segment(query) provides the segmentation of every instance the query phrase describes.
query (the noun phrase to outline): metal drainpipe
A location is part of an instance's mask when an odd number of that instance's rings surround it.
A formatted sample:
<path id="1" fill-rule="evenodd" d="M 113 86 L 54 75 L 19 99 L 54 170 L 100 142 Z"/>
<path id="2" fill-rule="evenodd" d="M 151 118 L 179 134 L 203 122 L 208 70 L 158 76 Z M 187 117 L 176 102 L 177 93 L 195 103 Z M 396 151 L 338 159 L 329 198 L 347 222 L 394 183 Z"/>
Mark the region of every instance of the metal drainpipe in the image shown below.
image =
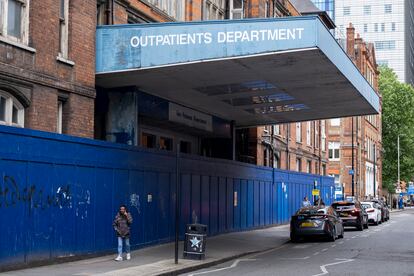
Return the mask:
<path id="1" fill-rule="evenodd" d="M 288 124 L 290 123 L 286 124 L 287 128 L 287 133 L 286 150 L 286 155 L 287 153 L 286 160 L 286 169 L 289 170 L 290 170 L 290 158 L 289 147 L 290 131 L 290 124 Z"/>
<path id="2" fill-rule="evenodd" d="M 111 9 L 111 22 L 113 26 L 114 24 L 114 10 L 115 0 L 112 0 Z"/>

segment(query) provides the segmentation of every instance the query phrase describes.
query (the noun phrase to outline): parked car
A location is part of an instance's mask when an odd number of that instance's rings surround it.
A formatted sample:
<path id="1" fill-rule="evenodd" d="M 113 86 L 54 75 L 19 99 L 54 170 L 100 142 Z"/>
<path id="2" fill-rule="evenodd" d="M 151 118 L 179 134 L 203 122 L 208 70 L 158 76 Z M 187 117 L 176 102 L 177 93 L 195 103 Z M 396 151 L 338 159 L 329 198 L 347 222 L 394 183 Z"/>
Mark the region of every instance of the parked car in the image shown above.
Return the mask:
<path id="1" fill-rule="evenodd" d="M 360 201 L 353 199 L 352 200 L 333 202 L 332 206 L 340 216 L 343 222 L 343 226 L 355 226 L 358 230 L 363 231 L 364 228 L 368 228 L 368 215 L 362 207 Z"/>
<path id="2" fill-rule="evenodd" d="M 389 209 L 387 205 L 384 201 L 377 199 L 370 200 L 380 205 L 381 210 L 382 214 L 381 221 L 382 219 L 382 222 L 388 221 L 390 216 Z"/>
<path id="3" fill-rule="evenodd" d="M 361 204 L 363 208 L 367 212 L 368 216 L 368 222 L 372 223 L 376 225 L 381 224 L 382 222 L 382 216 L 381 205 L 375 202 L 361 202 Z"/>
<path id="4" fill-rule="evenodd" d="M 296 242 L 303 238 L 308 237 L 327 237 L 330 241 L 334 241 L 338 238 L 343 238 L 344 234 L 344 230 L 341 218 L 338 215 L 332 207 L 326 207 L 311 206 L 307 207 L 300 208 L 291 218 L 290 233 L 290 237 L 292 242 Z"/>

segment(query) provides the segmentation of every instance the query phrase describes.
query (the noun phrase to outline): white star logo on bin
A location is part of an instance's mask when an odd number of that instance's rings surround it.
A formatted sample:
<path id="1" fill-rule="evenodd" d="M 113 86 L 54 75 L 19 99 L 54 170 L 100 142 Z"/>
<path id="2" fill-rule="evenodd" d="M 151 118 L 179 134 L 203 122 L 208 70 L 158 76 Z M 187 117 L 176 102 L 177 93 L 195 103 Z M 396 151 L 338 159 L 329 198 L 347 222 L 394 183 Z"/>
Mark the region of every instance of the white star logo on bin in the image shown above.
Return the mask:
<path id="1" fill-rule="evenodd" d="M 200 244 L 201 240 L 197 239 L 197 237 L 193 237 L 191 240 L 190 238 L 191 246 L 192 247 L 200 248 Z"/>

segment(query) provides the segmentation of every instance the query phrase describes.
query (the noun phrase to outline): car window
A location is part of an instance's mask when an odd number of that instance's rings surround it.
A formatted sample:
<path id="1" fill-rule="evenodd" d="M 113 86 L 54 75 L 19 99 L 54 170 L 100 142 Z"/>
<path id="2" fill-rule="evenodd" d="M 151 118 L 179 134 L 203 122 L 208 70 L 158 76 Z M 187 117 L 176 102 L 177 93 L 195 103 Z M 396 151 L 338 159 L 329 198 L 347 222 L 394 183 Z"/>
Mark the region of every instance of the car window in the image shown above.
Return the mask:
<path id="1" fill-rule="evenodd" d="M 373 207 L 370 205 L 372 204 L 362 204 L 362 207 L 365 209 Z"/>

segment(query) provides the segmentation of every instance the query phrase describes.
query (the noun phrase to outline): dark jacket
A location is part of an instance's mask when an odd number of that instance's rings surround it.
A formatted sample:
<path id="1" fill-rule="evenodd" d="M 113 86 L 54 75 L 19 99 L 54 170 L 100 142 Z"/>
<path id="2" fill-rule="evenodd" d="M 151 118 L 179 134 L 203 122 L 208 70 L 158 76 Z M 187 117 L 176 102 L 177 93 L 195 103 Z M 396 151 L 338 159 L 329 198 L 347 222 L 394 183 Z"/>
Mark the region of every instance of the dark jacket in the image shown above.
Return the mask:
<path id="1" fill-rule="evenodd" d="M 127 213 L 127 216 L 123 215 L 122 215 L 118 212 L 113 223 L 114 230 L 117 232 L 117 236 L 120 237 L 125 238 L 129 238 L 130 234 L 130 224 L 131 226 L 133 220 L 131 215 L 129 214 L 131 213 Z"/>

